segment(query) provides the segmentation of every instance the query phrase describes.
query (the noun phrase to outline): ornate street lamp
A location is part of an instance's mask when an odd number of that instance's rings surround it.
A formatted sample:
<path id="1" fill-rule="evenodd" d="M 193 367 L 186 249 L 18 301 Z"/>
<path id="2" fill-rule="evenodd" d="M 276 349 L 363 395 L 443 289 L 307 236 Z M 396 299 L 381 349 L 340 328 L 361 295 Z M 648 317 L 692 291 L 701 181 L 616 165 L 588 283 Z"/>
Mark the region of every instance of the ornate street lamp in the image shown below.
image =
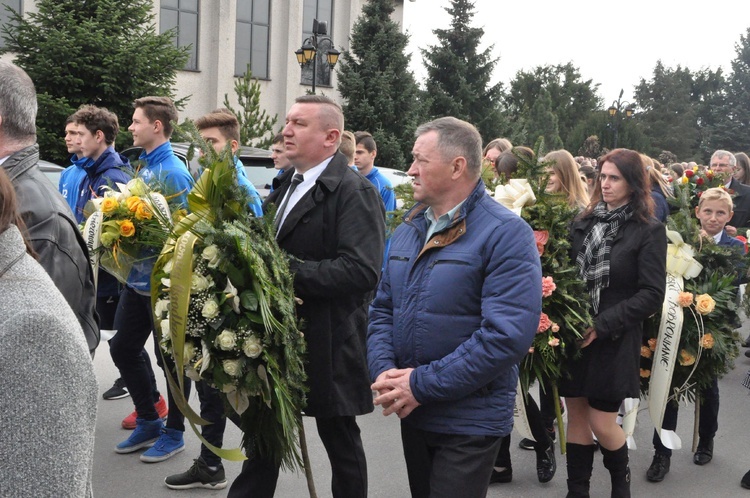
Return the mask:
<path id="1" fill-rule="evenodd" d="M 317 66 L 317 51 L 324 50 L 327 45 L 326 53 L 326 61 L 332 71 L 339 60 L 340 53 L 334 46 L 331 38 L 327 36 L 327 23 L 313 19 L 313 25 L 312 36 L 304 40 L 302 47 L 294 52 L 300 67 L 304 67 L 312 62 L 312 93 L 315 94 L 316 88 Z"/>
<path id="2" fill-rule="evenodd" d="M 622 88 L 618 98 L 608 109 L 608 113 L 612 121 L 609 126 L 613 129 L 614 140 L 613 141 L 613 150 L 617 148 L 619 127 L 622 119 L 620 116 L 624 110 L 626 120 L 632 118 L 635 112 L 635 106 L 628 102 L 621 101 L 624 91 Z"/>

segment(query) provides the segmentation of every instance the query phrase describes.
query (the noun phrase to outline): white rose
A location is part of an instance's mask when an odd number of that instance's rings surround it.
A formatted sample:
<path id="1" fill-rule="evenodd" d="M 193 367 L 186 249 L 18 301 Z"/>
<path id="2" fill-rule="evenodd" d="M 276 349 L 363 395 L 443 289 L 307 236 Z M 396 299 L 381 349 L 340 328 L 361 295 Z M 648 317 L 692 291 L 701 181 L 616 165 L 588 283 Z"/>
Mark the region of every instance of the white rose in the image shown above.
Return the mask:
<path id="1" fill-rule="evenodd" d="M 202 275 L 194 273 L 191 278 L 191 292 L 196 293 L 204 291 L 208 289 L 212 284 L 212 280 Z"/>
<path id="2" fill-rule="evenodd" d="M 218 302 L 213 298 L 207 300 L 204 304 L 201 312 L 203 317 L 209 320 L 215 318 L 219 315 L 220 309 Z"/>
<path id="3" fill-rule="evenodd" d="M 166 299 L 158 299 L 154 307 L 154 312 L 157 318 L 163 318 L 168 314 L 170 301 Z"/>
<path id="4" fill-rule="evenodd" d="M 163 286 L 167 288 L 170 288 L 171 286 L 171 280 L 166 278 L 162 278 L 161 281 Z"/>
<path id="5" fill-rule="evenodd" d="M 242 364 L 241 360 L 223 360 L 222 365 L 225 372 L 229 375 L 233 377 L 237 377 L 241 376 L 242 372 Z"/>
<path id="6" fill-rule="evenodd" d="M 243 350 L 244 354 L 250 358 L 257 358 L 261 353 L 263 348 L 261 342 L 258 337 L 254 335 L 249 335 L 245 340 L 243 344 Z"/>
<path id="7" fill-rule="evenodd" d="M 169 336 L 170 332 L 170 323 L 168 319 L 165 319 L 160 322 L 162 336 Z"/>
<path id="8" fill-rule="evenodd" d="M 164 265 L 163 270 L 166 274 L 170 274 L 173 268 L 173 260 L 171 259 L 169 259 L 167 263 Z"/>
<path id="9" fill-rule="evenodd" d="M 207 267 L 211 268 L 217 268 L 221 260 L 221 254 L 217 246 L 212 244 L 204 248 L 202 252 L 202 258 L 208 261 Z"/>
<path id="10" fill-rule="evenodd" d="M 232 350 L 236 344 L 236 334 L 232 331 L 228 329 L 225 329 L 216 337 L 215 342 L 218 347 L 223 350 L 228 351 Z"/>

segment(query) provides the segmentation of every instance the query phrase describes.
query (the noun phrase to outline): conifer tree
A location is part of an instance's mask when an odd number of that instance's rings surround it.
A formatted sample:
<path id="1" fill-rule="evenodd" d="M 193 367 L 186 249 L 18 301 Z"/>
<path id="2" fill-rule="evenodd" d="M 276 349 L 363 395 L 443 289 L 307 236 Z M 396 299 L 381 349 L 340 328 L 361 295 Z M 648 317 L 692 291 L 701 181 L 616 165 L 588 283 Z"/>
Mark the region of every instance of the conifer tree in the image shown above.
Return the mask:
<path id="1" fill-rule="evenodd" d="M 433 30 L 439 40 L 437 44 L 421 51 L 428 76 L 426 84 L 426 92 L 430 99 L 429 113 L 432 118 L 450 115 L 474 124 L 486 142 L 498 137 L 505 127 L 499 111 L 499 105 L 503 90 L 501 83 L 491 84 L 492 72 L 499 59 L 492 56 L 493 45 L 480 52 L 479 47 L 484 32 L 483 28 L 472 27 L 471 22 L 474 15 L 474 3 L 469 0 L 452 0 L 452 6 L 444 8 L 452 17 L 450 29 L 439 29 Z"/>
<path id="2" fill-rule="evenodd" d="M 3 52 L 15 53 L 15 63 L 27 72 L 35 84 L 38 96 L 39 112 L 36 120 L 41 156 L 64 165 L 67 155 L 62 136 L 66 117 L 83 104 L 91 104 L 107 108 L 119 117 L 121 130 L 125 130 L 130 123 L 133 110 L 132 103 L 136 98 L 151 95 L 172 96 L 177 71 L 183 67 L 188 57 L 187 48 L 175 48 L 172 32 L 156 34 L 151 0 L 133 0 L 125 2 L 117 0 L 37 0 L 38 11 L 23 16 L 17 14 L 1 29 L 5 44 Z M 118 144 L 129 143 L 128 133 L 119 133 Z"/>
<path id="3" fill-rule="evenodd" d="M 363 7 L 361 15 L 354 24 L 350 41 L 350 50 L 343 52 L 338 72 L 338 90 L 346 102 L 343 107 L 347 129 L 354 131 L 367 131 L 372 133 L 378 148 L 377 165 L 406 170 L 411 160 L 411 151 L 414 141 L 414 130 L 423 118 L 419 92 L 413 73 L 409 69 L 410 55 L 405 53 L 408 37 L 390 17 L 394 10 L 393 0 L 368 0 Z"/>
<path id="4" fill-rule="evenodd" d="M 235 110 L 230 104 L 227 93 L 224 98 L 224 106 L 237 117 L 240 127 L 240 139 L 241 145 L 254 146 L 261 148 L 267 148 L 271 146 L 273 141 L 273 127 L 279 118 L 276 114 L 272 119 L 260 106 L 260 86 L 257 79 L 253 77 L 248 63 L 245 75 L 235 80 L 234 89 L 238 99 L 239 109 Z"/>

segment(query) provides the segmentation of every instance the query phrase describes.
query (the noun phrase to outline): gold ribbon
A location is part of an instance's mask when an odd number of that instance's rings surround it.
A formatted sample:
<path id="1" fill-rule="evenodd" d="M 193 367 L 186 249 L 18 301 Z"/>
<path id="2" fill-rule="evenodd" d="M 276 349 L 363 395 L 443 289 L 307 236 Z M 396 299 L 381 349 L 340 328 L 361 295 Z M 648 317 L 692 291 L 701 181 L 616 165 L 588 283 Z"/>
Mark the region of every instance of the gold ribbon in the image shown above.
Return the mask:
<path id="1" fill-rule="evenodd" d="M 501 204 L 516 214 L 520 216 L 523 207 L 533 205 L 536 201 L 536 197 L 527 179 L 510 179 L 508 184 L 497 186 L 495 192 L 494 199 Z"/>
<path id="2" fill-rule="evenodd" d="M 667 249 L 667 272 L 686 279 L 690 279 L 699 275 L 703 267 L 694 257 L 695 251 L 692 246 L 684 242 L 679 232 L 667 230 L 667 236 L 670 242 Z"/>

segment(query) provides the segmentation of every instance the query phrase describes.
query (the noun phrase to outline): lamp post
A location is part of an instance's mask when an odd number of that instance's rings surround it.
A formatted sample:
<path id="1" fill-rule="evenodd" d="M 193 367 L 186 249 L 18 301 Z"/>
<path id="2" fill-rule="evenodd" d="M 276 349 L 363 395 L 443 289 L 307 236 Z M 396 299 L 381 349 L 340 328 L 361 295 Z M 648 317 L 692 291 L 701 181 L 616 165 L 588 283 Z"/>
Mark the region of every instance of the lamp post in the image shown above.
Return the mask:
<path id="1" fill-rule="evenodd" d="M 305 39 L 301 48 L 295 51 L 296 57 L 301 69 L 312 62 L 312 93 L 315 94 L 316 88 L 317 66 L 317 53 L 319 49 L 323 50 L 326 44 L 328 48 L 326 52 L 326 60 L 332 71 L 336 64 L 340 55 L 339 51 L 335 49 L 332 39 L 327 36 L 327 23 L 314 19 L 313 22 L 312 36 Z"/>
<path id="2" fill-rule="evenodd" d="M 617 149 L 619 127 L 623 110 L 625 114 L 625 118 L 629 119 L 633 117 L 635 110 L 635 106 L 628 102 L 621 101 L 624 91 L 622 88 L 618 98 L 608 109 L 608 113 L 612 121 L 610 125 L 612 127 L 614 136 L 613 145 L 613 149 Z"/>

